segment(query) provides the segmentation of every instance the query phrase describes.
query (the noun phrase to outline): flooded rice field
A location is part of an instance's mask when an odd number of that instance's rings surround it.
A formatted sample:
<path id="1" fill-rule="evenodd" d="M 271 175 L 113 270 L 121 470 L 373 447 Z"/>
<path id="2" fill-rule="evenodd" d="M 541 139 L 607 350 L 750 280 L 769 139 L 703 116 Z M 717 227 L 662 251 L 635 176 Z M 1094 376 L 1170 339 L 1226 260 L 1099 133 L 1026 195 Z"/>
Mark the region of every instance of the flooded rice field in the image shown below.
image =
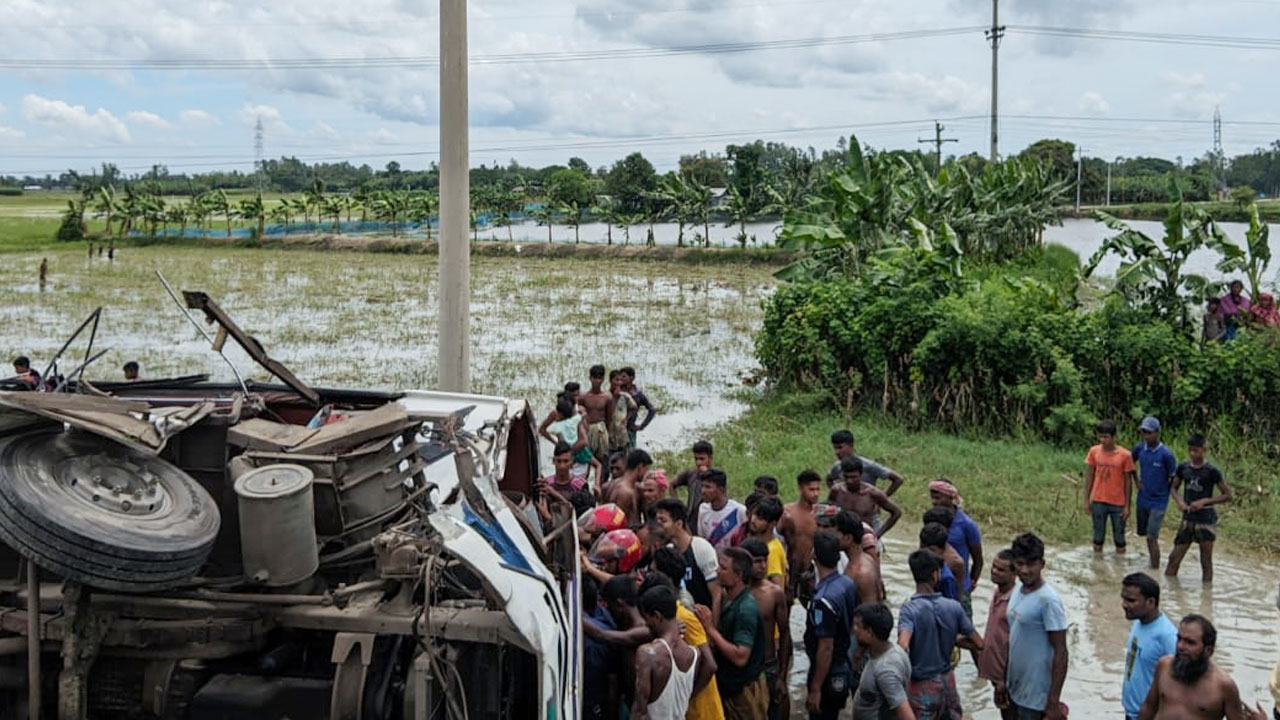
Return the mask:
<path id="1" fill-rule="evenodd" d="M 175 289 L 203 289 L 274 356 L 310 384 L 400 389 L 436 386 L 437 301 L 436 262 L 433 257 L 218 249 L 124 248 L 112 262 L 73 251 L 49 253 L 49 283 L 42 291 L 36 277 L 42 254 L 10 254 L 1 265 L 0 354 L 28 354 L 39 370 L 86 315 L 100 304 L 105 309 L 96 347 L 112 350 L 86 372 L 88 378 L 119 379 L 123 362 L 137 359 L 145 378 L 205 373 L 230 382 L 232 374 L 185 319 L 154 276 L 159 268 Z M 661 411 L 641 438 L 646 447 L 671 448 L 687 445 L 691 431 L 733 417 L 743 405 L 732 397 L 755 365 L 751 340 L 761 318 L 761 301 L 774 285 L 767 269 L 646 262 L 571 262 L 548 259 L 475 259 L 472 265 L 473 390 L 530 399 L 541 415 L 566 380 L 587 383 L 587 369 L 594 363 L 635 366 L 640 385 Z M 265 381 L 269 376 L 230 342 L 227 353 L 245 376 Z"/>
<path id="2" fill-rule="evenodd" d="M 1110 550 L 1096 557 L 1088 545 L 1071 548 L 1047 546 L 1045 578 L 1061 596 L 1070 624 L 1067 635 L 1070 664 L 1062 699 L 1069 707 L 1072 718 L 1120 718 L 1125 649 L 1130 625 L 1124 618 L 1120 597 L 1122 577 L 1133 572 L 1150 572 L 1161 585 L 1161 608 L 1175 623 L 1185 614 L 1196 613 L 1212 619 L 1219 633 L 1214 660 L 1234 677 L 1246 702 L 1262 701 L 1264 708 L 1270 709 L 1269 678 L 1277 657 L 1276 585 L 1280 571 L 1275 565 L 1235 556 L 1219 547 L 1215 549 L 1215 579 L 1210 587 L 1200 583 L 1198 551 L 1192 548 L 1178 578 L 1165 578 L 1160 571 L 1148 571 L 1145 550 L 1131 540 L 1129 554 L 1116 556 Z M 906 521 L 887 537 L 881 565 L 890 605 L 896 618 L 901 605 L 915 591 L 906 558 L 917 546 L 909 542 L 919 527 Z M 955 674 L 966 718 L 997 720 L 1000 716 L 993 703 L 990 683 L 977 678 L 974 665 L 966 651 Z M 801 650 L 792 669 L 792 717 L 802 719 L 808 663 Z M 980 633 L 984 627 L 993 587 L 985 569 L 983 579 L 973 592 L 974 622 Z M 989 559 L 1013 537 L 1011 533 L 988 533 L 984 538 L 984 553 Z M 798 649 L 803 648 L 804 612 L 796 605 L 791 615 L 792 633 Z M 1167 554 L 1172 538 L 1166 521 L 1166 536 L 1161 547 Z"/>
<path id="3" fill-rule="evenodd" d="M 264 346 L 305 380 L 318 385 L 393 388 L 433 387 L 436 375 L 436 277 L 434 257 L 217 249 L 125 248 L 113 262 L 84 256 L 83 250 L 49 253 L 49 284 L 42 290 L 36 280 L 41 254 L 8 255 L 0 266 L 0 354 L 30 354 L 38 369 L 94 306 L 105 306 L 97 345 L 112 350 L 88 372 L 88 377 L 117 379 L 124 361 L 139 360 L 145 377 L 202 373 L 230 381 L 230 372 L 185 320 L 153 276 L 159 268 L 176 289 L 204 289 Z M 733 266 L 702 267 L 677 263 L 475 258 L 473 268 L 473 378 L 476 391 L 531 398 L 540 414 L 565 380 L 585 381 L 590 364 L 631 365 L 662 412 L 641 442 L 664 450 L 685 448 L 696 430 L 740 413 L 741 377 L 753 370 L 752 337 L 761 319 L 760 302 L 774 286 L 767 270 Z M 1072 624 L 1068 634 L 1070 666 L 1064 697 L 1075 718 L 1118 717 L 1127 625 L 1119 604 L 1120 578 L 1146 566 L 1142 554 L 1095 556 L 1088 546 L 1049 549 L 1047 577 L 1063 598 Z M 1249 703 L 1267 697 L 1267 680 L 1276 655 L 1275 585 L 1280 567 L 1231 554 L 1230 540 L 1217 552 L 1215 584 L 1201 587 L 1196 557 L 1187 558 L 1180 581 L 1160 577 L 1163 609 L 1174 619 L 1193 611 L 1212 617 L 1220 631 L 1216 660 L 1232 673 Z M 891 534 L 884 557 L 884 575 L 894 613 L 913 589 L 906 562 L 917 526 L 908 522 Z M 967 655 L 956 673 L 967 718 L 996 718 L 988 685 L 978 680 Z M 793 666 L 793 715 L 802 718 L 805 660 L 801 651 Z M 973 594 L 978 627 L 984 624 L 992 585 L 984 580 Z M 246 376 L 266 381 L 266 375 L 235 347 L 228 354 Z M 1012 534 L 991 532 L 985 547 L 989 559 Z M 802 637 L 804 614 L 797 608 L 791 617 L 796 641 Z"/>

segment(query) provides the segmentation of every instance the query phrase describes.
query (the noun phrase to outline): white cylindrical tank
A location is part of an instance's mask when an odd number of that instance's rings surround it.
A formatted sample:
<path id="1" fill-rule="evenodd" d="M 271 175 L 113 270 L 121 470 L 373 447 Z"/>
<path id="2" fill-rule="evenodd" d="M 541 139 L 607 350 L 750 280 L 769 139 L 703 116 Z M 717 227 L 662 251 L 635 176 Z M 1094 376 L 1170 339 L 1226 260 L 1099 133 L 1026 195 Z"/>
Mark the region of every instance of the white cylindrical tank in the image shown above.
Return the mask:
<path id="1" fill-rule="evenodd" d="M 310 577 L 318 568 L 318 549 L 314 519 L 313 496 L 313 473 L 305 467 L 289 464 L 275 464 L 253 470 L 239 477 L 233 484 L 238 500 L 241 549 L 245 575 L 269 587 L 279 587 L 292 585 Z"/>

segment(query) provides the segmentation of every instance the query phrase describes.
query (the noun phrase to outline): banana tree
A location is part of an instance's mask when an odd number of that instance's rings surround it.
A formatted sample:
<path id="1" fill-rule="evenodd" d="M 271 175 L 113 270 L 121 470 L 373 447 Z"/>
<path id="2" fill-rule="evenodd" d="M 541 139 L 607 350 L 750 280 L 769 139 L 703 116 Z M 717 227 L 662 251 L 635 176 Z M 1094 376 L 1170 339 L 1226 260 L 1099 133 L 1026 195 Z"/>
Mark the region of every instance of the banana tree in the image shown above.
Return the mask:
<path id="1" fill-rule="evenodd" d="M 585 209 L 580 206 L 577 202 L 571 202 L 559 209 L 565 220 L 565 224 L 573 228 L 575 245 L 580 243 L 579 229 L 585 214 Z"/>
<path id="2" fill-rule="evenodd" d="M 265 236 L 265 223 L 267 215 L 266 209 L 261 194 L 244 199 L 239 202 L 238 211 L 239 216 L 244 219 L 251 222 L 256 223 L 256 237 L 260 239 Z"/>
<path id="3" fill-rule="evenodd" d="M 167 216 L 167 223 L 175 224 L 179 226 L 179 237 L 185 237 L 186 229 L 189 222 L 193 215 L 193 201 L 186 201 L 169 206 L 166 212 Z"/>
<path id="4" fill-rule="evenodd" d="M 408 194 L 404 191 L 380 191 L 375 202 L 375 213 L 378 218 L 391 223 L 393 236 L 398 238 L 398 227 L 400 220 L 406 216 L 409 208 Z"/>
<path id="5" fill-rule="evenodd" d="M 606 225 L 607 244 L 612 246 L 612 227 L 617 224 L 622 230 L 623 221 L 626 216 L 622 213 L 618 202 L 610 196 L 599 196 L 596 204 L 592 209 Z"/>
<path id="6" fill-rule="evenodd" d="M 218 189 L 207 193 L 207 204 L 212 214 L 221 214 L 225 221 L 226 237 L 231 237 L 232 221 L 235 214 L 235 210 L 224 189 Z"/>
<path id="7" fill-rule="evenodd" d="M 1163 223 L 1164 235 L 1157 241 L 1105 212 L 1095 210 L 1094 217 L 1118 233 L 1105 240 L 1083 269 L 1084 276 L 1088 278 L 1106 256 L 1115 255 L 1120 258 L 1120 266 L 1115 275 L 1115 291 L 1136 307 L 1146 307 L 1188 333 L 1192 329 L 1187 300 L 1201 304 L 1209 297 L 1220 293 L 1222 285 L 1197 274 L 1184 272 L 1184 267 L 1191 254 L 1203 248 L 1217 252 L 1225 264 L 1243 262 L 1244 254 L 1203 210 L 1185 203 L 1178 185 L 1171 179 L 1171 198 Z"/>
<path id="8" fill-rule="evenodd" d="M 325 216 L 332 218 L 331 230 L 340 235 L 340 229 L 341 217 L 346 205 L 346 200 L 341 196 L 337 195 L 325 196 L 321 204 L 321 208 Z"/>
<path id="9" fill-rule="evenodd" d="M 96 216 L 105 219 L 104 235 L 110 235 L 113 221 L 119 212 L 119 205 L 116 198 L 114 185 L 105 184 L 97 188 L 94 198 L 93 210 Z"/>
<path id="10" fill-rule="evenodd" d="M 1246 241 L 1243 251 L 1237 256 L 1224 258 L 1218 265 L 1218 269 L 1225 273 L 1244 271 L 1249 281 L 1251 297 L 1257 298 L 1262 291 L 1263 276 L 1272 258 L 1269 242 L 1269 226 L 1260 220 L 1257 203 L 1253 202 L 1249 209 L 1249 226 L 1245 233 Z"/>
<path id="11" fill-rule="evenodd" d="M 540 225 L 546 225 L 548 234 L 548 243 L 553 242 L 552 235 L 553 222 L 555 213 L 552 207 L 548 204 L 544 203 L 530 212 L 530 216 Z"/>
<path id="12" fill-rule="evenodd" d="M 729 186 L 724 203 L 721 206 L 727 215 L 724 227 L 728 228 L 737 225 L 739 230 L 735 238 L 741 247 L 745 248 L 747 241 L 747 234 L 745 230 L 745 225 L 751 218 L 751 200 L 736 186 Z"/>

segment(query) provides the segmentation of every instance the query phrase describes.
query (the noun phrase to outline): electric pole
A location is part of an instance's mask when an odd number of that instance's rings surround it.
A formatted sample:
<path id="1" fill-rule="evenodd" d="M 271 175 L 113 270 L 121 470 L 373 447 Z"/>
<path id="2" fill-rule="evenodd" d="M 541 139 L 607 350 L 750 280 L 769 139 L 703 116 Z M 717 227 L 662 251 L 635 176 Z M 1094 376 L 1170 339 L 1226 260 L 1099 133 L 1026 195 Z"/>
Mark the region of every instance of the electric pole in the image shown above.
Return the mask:
<path id="1" fill-rule="evenodd" d="M 1105 205 L 1109 207 L 1111 204 L 1111 185 L 1112 163 L 1107 161 L 1106 195 Z"/>
<path id="2" fill-rule="evenodd" d="M 470 293 L 469 196 L 469 154 L 467 0 L 440 0 L 440 233 L 438 267 L 439 296 L 438 313 L 438 369 L 440 390 L 465 393 L 470 391 L 469 297 Z"/>
<path id="3" fill-rule="evenodd" d="M 1215 111 L 1213 123 L 1214 161 L 1215 178 L 1218 185 L 1217 191 L 1220 196 L 1225 185 L 1224 158 L 1225 158 L 1222 143 L 1222 122 L 1219 108 L 1215 105 Z"/>
<path id="4" fill-rule="evenodd" d="M 990 41 L 992 49 L 992 56 L 991 71 L 992 75 L 991 84 L 990 150 L 990 162 L 998 162 L 998 48 L 1006 28 L 999 24 L 998 0 L 992 0 L 992 26 L 986 33 L 986 38 Z"/>
<path id="5" fill-rule="evenodd" d="M 255 155 L 255 168 L 257 188 L 260 195 L 263 191 L 265 169 L 264 164 L 264 130 L 261 115 L 256 120 L 254 137 Z"/>
<path id="6" fill-rule="evenodd" d="M 943 138 L 942 133 L 945 128 L 940 122 L 935 121 L 935 138 L 931 140 L 929 139 L 918 139 L 919 144 L 927 143 L 936 145 L 936 173 L 941 171 L 942 166 L 942 147 L 944 143 L 953 142 L 958 142 L 958 139 L 952 138 Z"/>
<path id="7" fill-rule="evenodd" d="M 1078 215 L 1081 208 L 1082 174 L 1082 165 L 1084 148 L 1078 148 L 1077 172 L 1076 193 L 1075 210 Z"/>

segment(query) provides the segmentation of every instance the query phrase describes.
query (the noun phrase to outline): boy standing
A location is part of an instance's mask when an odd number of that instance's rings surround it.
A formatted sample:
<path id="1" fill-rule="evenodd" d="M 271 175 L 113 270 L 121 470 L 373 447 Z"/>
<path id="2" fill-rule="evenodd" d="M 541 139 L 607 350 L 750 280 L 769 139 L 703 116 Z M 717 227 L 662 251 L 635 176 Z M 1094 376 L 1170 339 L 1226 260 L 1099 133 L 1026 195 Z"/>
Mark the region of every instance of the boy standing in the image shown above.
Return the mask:
<path id="1" fill-rule="evenodd" d="M 1069 661 L 1065 635 L 1067 624 L 1064 606 L 1055 590 L 1043 580 L 1044 545 L 1034 534 L 1026 533 L 1015 538 L 1011 548 L 1016 573 L 1021 584 L 1011 595 L 1006 614 L 1010 630 L 1010 640 L 1006 679 L 1007 691 L 1018 718 L 1041 718 L 1045 720 L 1063 720 L 1065 716 L 1060 700 Z"/>
<path id="2" fill-rule="evenodd" d="M 1092 516 L 1094 552 L 1101 553 L 1105 537 L 1107 521 L 1110 520 L 1116 551 L 1119 555 L 1126 550 L 1125 524 L 1130 512 L 1129 505 L 1135 473 L 1135 468 L 1131 452 L 1116 445 L 1116 423 L 1111 420 L 1103 420 L 1096 427 L 1099 443 L 1090 449 L 1086 458 L 1085 510 Z"/>
<path id="3" fill-rule="evenodd" d="M 1145 441 L 1135 446 L 1132 452 L 1134 462 L 1139 471 L 1136 522 L 1138 536 L 1145 536 L 1151 569 L 1158 569 L 1160 554 L 1158 540 L 1170 493 L 1171 483 L 1178 464 L 1173 453 L 1160 439 L 1160 423 L 1155 417 L 1146 416 L 1139 425 Z"/>
<path id="4" fill-rule="evenodd" d="M 1188 439 L 1188 460 L 1178 465 L 1171 485 L 1179 508 L 1183 513 L 1183 519 L 1174 541 L 1175 545 L 1170 555 L 1165 575 L 1176 576 L 1181 563 L 1192 542 L 1199 544 L 1203 583 L 1211 582 L 1213 577 L 1212 552 L 1217 532 L 1217 514 L 1213 506 L 1231 501 L 1232 493 L 1221 472 L 1213 465 L 1207 462 L 1205 455 L 1205 438 L 1197 433 Z M 1179 484 L 1185 484 L 1183 497 L 1179 498 L 1176 492 Z M 1221 494 L 1214 495 L 1214 487 L 1221 488 Z"/>

